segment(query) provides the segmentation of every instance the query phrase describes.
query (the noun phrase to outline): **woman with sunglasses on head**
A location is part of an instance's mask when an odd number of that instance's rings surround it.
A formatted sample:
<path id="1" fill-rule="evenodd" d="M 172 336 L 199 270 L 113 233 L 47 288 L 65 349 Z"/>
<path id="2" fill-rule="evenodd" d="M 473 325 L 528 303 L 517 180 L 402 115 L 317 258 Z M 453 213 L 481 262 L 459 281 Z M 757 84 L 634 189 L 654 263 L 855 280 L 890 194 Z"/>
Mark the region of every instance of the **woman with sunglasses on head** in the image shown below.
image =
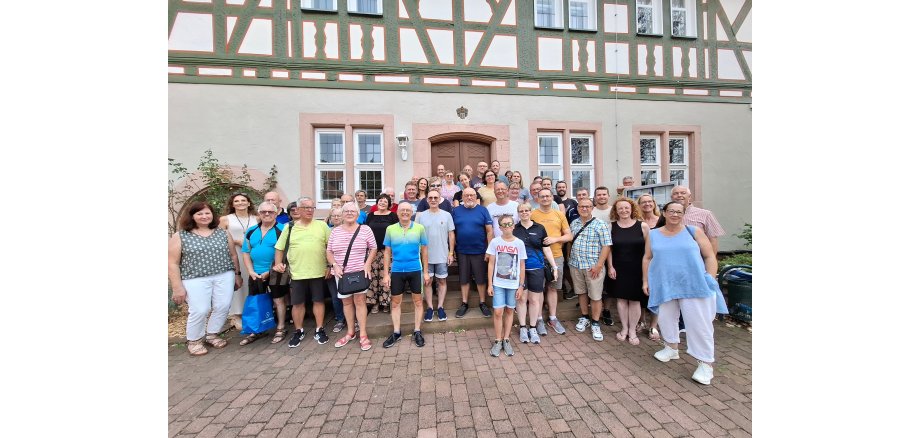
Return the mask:
<path id="1" fill-rule="evenodd" d="M 277 309 L 277 323 L 275 335 L 271 343 L 278 343 L 287 335 L 284 297 L 288 294 L 289 285 L 268 286 L 269 278 L 274 259 L 276 245 L 285 225 L 277 223 L 278 208 L 271 202 L 266 201 L 258 206 L 259 222 L 248 229 L 244 238 L 242 250 L 243 267 L 249 272 L 249 294 L 269 293 Z M 241 346 L 248 345 L 260 337 L 262 333 L 252 333 L 243 338 L 240 343 Z M 266 292 L 265 288 L 270 289 Z"/>
<path id="2" fill-rule="evenodd" d="M 496 339 L 489 353 L 497 358 L 502 350 L 509 356 L 513 356 L 514 352 L 509 339 L 513 320 L 513 313 L 517 303 L 523 295 L 525 268 L 525 261 L 528 257 L 525 244 L 512 234 L 515 226 L 514 217 L 507 213 L 499 217 L 498 224 L 501 230 L 501 236 L 492 238 L 486 251 L 488 262 L 488 294 L 493 297 L 493 322 Z"/>
<path id="3" fill-rule="evenodd" d="M 356 204 L 349 202 L 342 207 L 343 221 L 333 229 L 328 242 L 326 255 L 328 263 L 332 265 L 332 270 L 337 298 L 341 300 L 347 327 L 346 335 L 339 339 L 334 345 L 337 349 L 343 347 L 357 336 L 355 319 L 359 327 L 364 327 L 359 342 L 362 351 L 368 350 L 373 346 L 366 334 L 366 319 L 367 315 L 366 298 L 367 290 L 346 293 L 341 284 L 344 273 L 362 272 L 367 279 L 372 279 L 371 264 L 376 257 L 377 247 L 374 233 L 370 228 L 357 223 L 359 210 Z M 347 254 L 349 260 L 344 260 Z"/>
<path id="4" fill-rule="evenodd" d="M 651 194 L 642 194 L 636 201 L 639 207 L 640 213 L 640 220 L 648 226 L 650 230 L 664 225 L 664 217 L 662 216 L 658 206 Z M 651 341 L 660 341 L 660 334 L 658 328 L 658 315 L 648 311 L 648 297 L 644 296 L 641 303 L 642 315 L 640 325 L 648 319 L 648 336 Z"/>
<path id="5" fill-rule="evenodd" d="M 239 262 L 232 237 L 224 230 L 218 227 L 219 222 L 211 206 L 205 202 L 197 201 L 192 203 L 179 219 L 178 230 L 170 239 L 168 250 L 168 271 L 173 300 L 178 306 L 187 302 L 189 312 L 186 329 L 187 347 L 190 354 L 196 356 L 208 354 L 205 342 L 215 348 L 224 348 L 228 343 L 218 336 L 225 322 L 234 290 L 242 285 Z"/>
<path id="6" fill-rule="evenodd" d="M 679 359 L 678 346 L 680 341 L 678 322 L 682 314 L 685 323 L 688 353 L 698 360 L 698 366 L 691 379 L 707 386 L 713 377 L 714 347 L 714 333 L 713 320 L 717 313 L 727 313 L 725 301 L 715 278 L 717 267 L 716 257 L 708 238 L 700 228 L 681 224 L 685 210 L 681 203 L 673 201 L 664 206 L 666 225 L 650 231 L 642 264 L 643 274 L 643 292 L 649 296 L 649 310 L 658 313 L 661 335 L 665 342 L 664 348 L 653 355 L 662 362 Z"/>
<path id="7" fill-rule="evenodd" d="M 225 216 L 220 217 L 218 228 L 228 231 L 232 238 L 237 256 L 238 263 L 242 266 L 242 246 L 245 232 L 253 225 L 257 223 L 259 219 L 255 212 L 255 208 L 248 194 L 241 192 L 231 194 L 226 204 L 224 211 Z M 243 265 L 242 277 L 243 281 L 242 287 L 234 291 L 229 312 L 230 319 L 233 326 L 238 330 L 242 330 L 242 323 L 241 316 L 246 297 L 249 289 L 249 273 Z"/>
<path id="8" fill-rule="evenodd" d="M 391 293 L 390 289 L 384 286 L 382 280 L 384 275 L 383 266 L 383 250 L 377 250 L 371 264 L 371 283 L 366 296 L 366 303 L 371 306 L 371 313 L 375 314 L 382 310 L 388 312 L 390 307 Z M 373 213 L 368 214 L 365 224 L 370 228 L 374 235 L 377 247 L 382 249 L 387 227 L 398 222 L 397 215 L 391 211 L 392 199 L 389 195 L 382 193 L 377 197 L 376 208 Z"/>

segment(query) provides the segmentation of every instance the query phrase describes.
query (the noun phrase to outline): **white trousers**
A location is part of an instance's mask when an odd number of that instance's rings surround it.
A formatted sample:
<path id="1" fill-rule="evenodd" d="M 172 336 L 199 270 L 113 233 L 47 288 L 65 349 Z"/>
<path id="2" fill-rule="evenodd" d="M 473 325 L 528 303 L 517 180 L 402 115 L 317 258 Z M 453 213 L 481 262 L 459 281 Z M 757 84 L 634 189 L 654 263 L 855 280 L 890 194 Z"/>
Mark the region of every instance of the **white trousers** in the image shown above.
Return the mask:
<path id="1" fill-rule="evenodd" d="M 189 313 L 187 321 L 187 340 L 197 340 L 205 336 L 205 322 L 207 318 L 207 333 L 214 334 L 219 332 L 227 318 L 234 287 L 235 274 L 232 270 L 223 273 L 181 281 L 187 292 L 187 300 L 189 307 Z"/>
<path id="2" fill-rule="evenodd" d="M 673 344 L 679 344 L 680 340 L 679 333 L 679 319 L 682 314 L 686 330 L 687 353 L 701 361 L 710 363 L 714 362 L 714 331 L 713 320 L 716 315 L 716 296 L 706 298 L 699 298 L 677 299 L 662 303 L 659 308 L 659 327 L 664 341 Z"/>

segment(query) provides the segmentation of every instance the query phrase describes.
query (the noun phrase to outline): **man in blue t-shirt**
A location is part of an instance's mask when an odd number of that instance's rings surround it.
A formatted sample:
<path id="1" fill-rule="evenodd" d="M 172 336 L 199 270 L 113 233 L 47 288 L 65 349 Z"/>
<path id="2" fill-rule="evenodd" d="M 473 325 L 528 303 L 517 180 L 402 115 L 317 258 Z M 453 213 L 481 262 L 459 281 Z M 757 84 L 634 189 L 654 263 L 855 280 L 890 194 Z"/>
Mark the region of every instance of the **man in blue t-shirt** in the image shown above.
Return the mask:
<path id="1" fill-rule="evenodd" d="M 452 214 L 455 226 L 457 259 L 459 266 L 462 303 L 455 316 L 457 318 L 463 318 L 468 310 L 469 285 L 471 278 L 475 278 L 477 290 L 480 298 L 479 307 L 484 317 L 491 317 L 491 312 L 485 302 L 485 297 L 487 282 L 487 261 L 485 253 L 492 236 L 492 219 L 487 209 L 476 203 L 476 191 L 472 188 L 465 188 L 462 193 L 462 201 L 461 205 L 453 209 Z"/>

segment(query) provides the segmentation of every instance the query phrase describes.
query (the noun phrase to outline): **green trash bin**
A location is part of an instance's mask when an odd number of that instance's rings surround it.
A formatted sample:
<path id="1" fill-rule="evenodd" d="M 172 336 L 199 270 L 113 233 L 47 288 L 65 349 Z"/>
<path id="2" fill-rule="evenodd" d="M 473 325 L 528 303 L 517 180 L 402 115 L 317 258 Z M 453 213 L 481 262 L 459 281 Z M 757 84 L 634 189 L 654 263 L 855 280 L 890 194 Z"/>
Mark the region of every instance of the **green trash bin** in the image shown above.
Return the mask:
<path id="1" fill-rule="evenodd" d="M 727 289 L 727 304 L 730 314 L 734 317 L 749 322 L 751 321 L 752 299 L 752 267 L 749 265 L 730 265 L 723 268 L 718 274 L 717 279 L 720 286 Z"/>

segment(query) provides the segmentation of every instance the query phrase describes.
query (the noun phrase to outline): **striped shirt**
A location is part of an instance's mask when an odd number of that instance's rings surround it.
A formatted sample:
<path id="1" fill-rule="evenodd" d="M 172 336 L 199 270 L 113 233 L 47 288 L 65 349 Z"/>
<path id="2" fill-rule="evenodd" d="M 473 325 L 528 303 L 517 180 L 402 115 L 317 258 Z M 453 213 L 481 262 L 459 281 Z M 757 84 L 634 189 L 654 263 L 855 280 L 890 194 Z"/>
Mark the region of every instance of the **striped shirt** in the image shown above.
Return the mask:
<path id="1" fill-rule="evenodd" d="M 681 223 L 684 225 L 690 225 L 701 228 L 707 237 L 711 238 L 715 237 L 719 237 L 725 234 L 724 230 L 722 228 L 711 211 L 704 209 L 695 207 L 691 204 L 686 210 Z"/>
<path id="2" fill-rule="evenodd" d="M 361 226 L 353 245 L 349 256 L 348 265 L 343 267 L 343 272 L 355 272 L 363 270 L 363 267 L 366 260 L 366 255 L 372 250 L 377 248 L 375 237 L 370 227 L 366 226 Z M 354 231 L 347 231 L 339 226 L 332 229 L 327 247 L 327 251 L 332 253 L 335 261 L 339 266 L 343 265 L 346 253 L 350 242 L 354 235 Z"/>
<path id="3" fill-rule="evenodd" d="M 594 219 L 587 227 L 573 242 L 568 262 L 569 266 L 578 269 L 589 269 L 598 263 L 601 251 L 604 246 L 608 246 L 612 244 L 611 234 L 609 228 L 602 220 Z M 579 217 L 572 222 L 571 229 L 573 236 L 577 234 L 583 227 L 582 219 Z"/>

